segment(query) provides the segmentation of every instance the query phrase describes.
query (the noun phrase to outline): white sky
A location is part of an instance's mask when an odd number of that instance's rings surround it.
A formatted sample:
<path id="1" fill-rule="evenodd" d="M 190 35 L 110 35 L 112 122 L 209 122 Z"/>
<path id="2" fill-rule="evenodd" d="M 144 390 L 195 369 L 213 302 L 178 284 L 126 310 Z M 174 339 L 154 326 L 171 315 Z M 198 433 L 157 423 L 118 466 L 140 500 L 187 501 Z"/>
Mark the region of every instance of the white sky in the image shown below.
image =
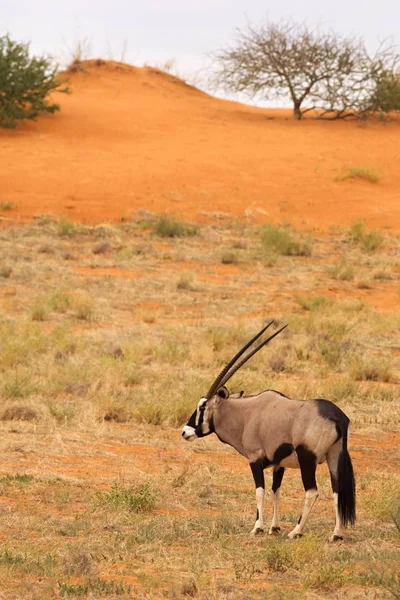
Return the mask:
<path id="1" fill-rule="evenodd" d="M 246 22 L 257 23 L 267 19 L 274 21 L 289 17 L 321 28 L 334 30 L 343 35 L 355 35 L 363 37 L 371 51 L 385 38 L 392 38 L 393 42 L 400 45 L 400 0 L 280 0 L 157 0 L 0 0 L 1 21 L 0 35 L 8 32 L 14 40 L 31 42 L 31 50 L 36 54 L 49 53 L 63 64 L 67 64 L 76 45 L 80 41 L 90 57 L 113 58 L 138 65 L 146 63 L 160 66 L 168 60 L 175 59 L 177 71 L 186 76 L 206 66 L 208 61 L 206 54 L 233 40 L 234 28 L 244 26 Z"/>

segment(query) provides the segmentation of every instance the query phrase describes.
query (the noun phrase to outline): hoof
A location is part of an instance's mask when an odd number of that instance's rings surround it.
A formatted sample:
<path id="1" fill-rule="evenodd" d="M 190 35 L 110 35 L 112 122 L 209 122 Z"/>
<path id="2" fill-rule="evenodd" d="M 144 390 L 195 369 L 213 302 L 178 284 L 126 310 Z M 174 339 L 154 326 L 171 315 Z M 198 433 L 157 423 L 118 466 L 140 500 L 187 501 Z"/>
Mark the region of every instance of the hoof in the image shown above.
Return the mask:
<path id="1" fill-rule="evenodd" d="M 290 534 L 289 532 L 288 538 L 291 539 L 297 539 L 303 537 L 303 534 L 301 533 L 295 533 L 291 532 Z"/>
<path id="2" fill-rule="evenodd" d="M 258 527 L 256 528 L 251 531 L 251 535 L 260 535 L 264 533 L 264 529 Z"/>
<path id="3" fill-rule="evenodd" d="M 339 541 L 343 541 L 343 537 L 344 536 L 334 535 L 328 540 L 332 543 Z"/>
<path id="4" fill-rule="evenodd" d="M 275 527 L 271 527 L 269 531 L 269 535 L 274 535 L 272 534 L 278 533 L 282 530 L 281 529 L 279 526 L 273 526 Z"/>

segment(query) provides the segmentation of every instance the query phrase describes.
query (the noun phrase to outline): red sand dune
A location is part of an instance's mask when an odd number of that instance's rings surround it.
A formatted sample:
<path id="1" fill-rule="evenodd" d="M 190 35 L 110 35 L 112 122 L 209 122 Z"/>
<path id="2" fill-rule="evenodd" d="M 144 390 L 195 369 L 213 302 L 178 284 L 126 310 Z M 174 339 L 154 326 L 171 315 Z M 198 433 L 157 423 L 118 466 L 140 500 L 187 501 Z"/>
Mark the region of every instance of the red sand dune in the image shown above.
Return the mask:
<path id="1" fill-rule="evenodd" d="M 2 216 L 24 220 L 43 213 L 65 214 L 68 219 L 95 222 L 121 219 L 141 209 L 162 213 L 171 213 L 195 220 L 205 220 L 210 213 L 223 212 L 239 217 L 248 216 L 259 222 L 290 222 L 299 227 L 325 229 L 334 224 L 345 224 L 362 218 L 370 225 L 400 231 L 400 122 L 362 125 L 352 122 L 293 121 L 290 112 L 255 108 L 213 98 L 154 68 L 137 68 L 110 62 L 100 65 L 91 60 L 86 66 L 86 71 L 70 75 L 71 96 L 58 95 L 62 110 L 54 116 L 41 117 L 36 123 L 24 123 L 15 131 L 0 130 L 0 202 L 14 202 L 19 208 Z M 382 177 L 378 184 L 361 181 L 334 181 L 335 175 L 341 168 L 360 165 L 376 169 Z"/>

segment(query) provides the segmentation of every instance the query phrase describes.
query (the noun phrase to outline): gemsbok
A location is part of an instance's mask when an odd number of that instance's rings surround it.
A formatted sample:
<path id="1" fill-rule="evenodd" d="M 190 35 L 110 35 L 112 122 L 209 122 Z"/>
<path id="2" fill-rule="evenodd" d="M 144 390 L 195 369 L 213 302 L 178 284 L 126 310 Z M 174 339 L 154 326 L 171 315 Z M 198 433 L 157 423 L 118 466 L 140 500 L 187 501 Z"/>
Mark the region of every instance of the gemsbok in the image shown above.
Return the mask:
<path id="1" fill-rule="evenodd" d="M 273 516 L 268 534 L 279 533 L 278 509 L 279 493 L 285 468 L 296 468 L 300 470 L 305 493 L 305 501 L 302 514 L 297 524 L 289 534 L 289 538 L 294 538 L 302 535 L 309 514 L 318 496 L 316 477 L 317 465 L 327 461 L 331 479 L 336 519 L 331 541 L 343 540 L 343 527 L 355 523 L 356 517 L 355 481 L 351 459 L 347 447 L 348 439 L 349 419 L 342 410 L 330 401 L 323 399 L 304 401 L 291 399 L 276 391 L 268 390 L 255 395 L 246 396 L 241 393 L 230 396 L 225 384 L 250 358 L 284 329 L 286 325 L 255 346 L 240 360 L 243 355 L 275 321 L 271 321 L 235 354 L 215 380 L 206 395 L 202 398 L 182 431 L 183 439 L 190 441 L 215 433 L 221 441 L 228 444 L 249 460 L 255 484 L 257 509 L 255 524 L 251 534 L 263 533 L 263 508 L 265 491 L 264 468 L 273 467 L 272 482 Z"/>

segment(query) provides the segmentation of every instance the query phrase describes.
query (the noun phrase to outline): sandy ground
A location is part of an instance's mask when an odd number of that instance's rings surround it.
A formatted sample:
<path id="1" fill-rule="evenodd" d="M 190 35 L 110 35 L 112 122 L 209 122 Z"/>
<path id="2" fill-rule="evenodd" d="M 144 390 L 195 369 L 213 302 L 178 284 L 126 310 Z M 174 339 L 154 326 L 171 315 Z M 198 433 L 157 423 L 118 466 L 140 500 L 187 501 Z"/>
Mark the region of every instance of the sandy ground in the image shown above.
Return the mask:
<path id="1" fill-rule="evenodd" d="M 200 221 L 219 213 L 252 218 L 257 222 L 288 222 L 305 229 L 324 229 L 362 219 L 371 226 L 400 230 L 400 168 L 400 122 L 362 125 L 352 122 L 293 121 L 289 111 L 259 109 L 213 98 L 158 70 L 110 63 L 98 65 L 92 60 L 83 72 L 69 75 L 72 95 L 58 95 L 62 110 L 54 116 L 40 118 L 36 123 L 23 124 L 15 131 L 0 130 L 0 201 L 16 204 L 16 210 L 0 213 L 4 218 L 25 220 L 43 213 L 61 213 L 71 220 L 98 222 L 121 219 L 143 209 L 160 213 L 172 213 Z M 361 165 L 376 170 L 382 179 L 376 184 L 365 181 L 334 181 L 340 169 Z"/>

